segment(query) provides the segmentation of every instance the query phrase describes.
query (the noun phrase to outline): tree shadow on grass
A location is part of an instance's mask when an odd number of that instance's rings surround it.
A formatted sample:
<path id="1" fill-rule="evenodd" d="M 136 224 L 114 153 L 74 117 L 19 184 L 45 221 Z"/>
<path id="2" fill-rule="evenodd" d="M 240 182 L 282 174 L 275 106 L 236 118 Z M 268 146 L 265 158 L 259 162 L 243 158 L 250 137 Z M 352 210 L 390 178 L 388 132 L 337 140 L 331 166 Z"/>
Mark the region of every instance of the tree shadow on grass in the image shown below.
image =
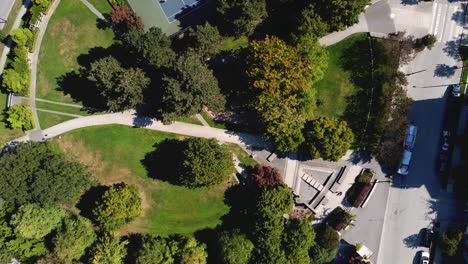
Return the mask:
<path id="1" fill-rule="evenodd" d="M 180 168 L 181 158 L 181 151 L 186 147 L 186 142 L 174 139 L 167 139 L 154 145 L 155 151 L 146 154 L 144 159 L 140 161 L 146 169 L 150 177 L 161 180 L 166 181 L 172 184 L 179 185 L 179 183 L 177 175 L 179 166 Z"/>
<path id="2" fill-rule="evenodd" d="M 61 91 L 66 95 L 70 95 L 73 100 L 77 102 L 81 102 L 84 107 L 103 109 L 104 107 L 104 100 L 93 83 L 86 78 L 84 69 L 79 71 L 72 71 L 65 74 L 57 78 L 58 89 L 57 90 Z"/>
<path id="3" fill-rule="evenodd" d="M 95 208 L 96 204 L 101 198 L 104 194 L 109 188 L 109 186 L 99 185 L 98 186 L 94 186 L 87 191 L 81 196 L 79 201 L 76 207 L 80 210 L 80 214 L 85 217 L 89 219 L 93 219 L 94 218 L 92 212 L 93 209 Z"/>

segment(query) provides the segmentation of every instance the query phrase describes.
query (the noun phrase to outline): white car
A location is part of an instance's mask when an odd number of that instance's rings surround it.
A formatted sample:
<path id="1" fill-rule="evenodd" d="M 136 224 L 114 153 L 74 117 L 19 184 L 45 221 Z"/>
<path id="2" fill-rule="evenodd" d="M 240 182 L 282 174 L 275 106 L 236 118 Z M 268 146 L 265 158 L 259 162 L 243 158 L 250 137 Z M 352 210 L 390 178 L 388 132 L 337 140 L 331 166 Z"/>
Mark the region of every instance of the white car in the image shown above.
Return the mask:
<path id="1" fill-rule="evenodd" d="M 420 264 L 429 264 L 429 258 L 430 256 L 428 252 L 423 251 L 422 253 L 421 251 Z"/>

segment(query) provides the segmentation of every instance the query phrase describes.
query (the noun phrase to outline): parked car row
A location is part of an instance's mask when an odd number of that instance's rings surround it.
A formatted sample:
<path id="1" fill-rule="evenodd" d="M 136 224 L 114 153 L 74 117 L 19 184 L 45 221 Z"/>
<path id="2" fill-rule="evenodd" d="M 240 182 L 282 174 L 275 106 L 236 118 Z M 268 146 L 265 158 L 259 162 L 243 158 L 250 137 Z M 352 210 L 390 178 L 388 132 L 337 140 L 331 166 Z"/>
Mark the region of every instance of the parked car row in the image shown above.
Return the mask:
<path id="1" fill-rule="evenodd" d="M 404 175 L 408 175 L 412 156 L 412 151 L 414 147 L 418 129 L 418 127 L 412 124 L 408 127 L 408 128 L 405 139 L 403 144 L 403 148 L 404 150 L 402 159 L 398 170 L 398 174 Z"/>
<path id="2" fill-rule="evenodd" d="M 448 170 L 448 151 L 450 147 L 451 137 L 451 132 L 448 130 L 444 130 L 442 131 L 441 150 L 439 156 L 439 172 L 441 175 L 445 174 Z"/>

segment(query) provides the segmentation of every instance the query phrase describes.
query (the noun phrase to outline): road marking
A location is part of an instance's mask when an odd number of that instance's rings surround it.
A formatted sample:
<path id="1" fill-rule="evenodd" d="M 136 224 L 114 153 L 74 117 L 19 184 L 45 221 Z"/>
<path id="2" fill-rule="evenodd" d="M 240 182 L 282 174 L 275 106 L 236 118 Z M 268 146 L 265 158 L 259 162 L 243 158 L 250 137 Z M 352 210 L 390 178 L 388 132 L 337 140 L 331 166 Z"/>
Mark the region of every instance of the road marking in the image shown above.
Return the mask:
<path id="1" fill-rule="evenodd" d="M 437 35 L 441 16 L 444 5 L 440 5 L 438 10 L 437 11 L 437 16 L 435 24 L 434 22 L 434 27 L 432 31 L 433 35 Z"/>
<path id="2" fill-rule="evenodd" d="M 434 3 L 433 5 L 432 14 L 431 25 L 429 29 L 430 29 L 430 33 L 432 33 L 434 28 L 435 21 L 434 19 L 436 15 L 436 13 L 438 10 L 438 3 Z"/>
<path id="3" fill-rule="evenodd" d="M 451 13 L 450 11 L 451 7 L 449 6 L 445 6 L 447 7 L 445 11 L 445 15 L 443 16 L 442 23 L 442 31 L 440 33 L 440 41 L 438 42 L 443 42 L 444 40 L 444 36 L 446 32 L 447 24 L 447 18 Z"/>

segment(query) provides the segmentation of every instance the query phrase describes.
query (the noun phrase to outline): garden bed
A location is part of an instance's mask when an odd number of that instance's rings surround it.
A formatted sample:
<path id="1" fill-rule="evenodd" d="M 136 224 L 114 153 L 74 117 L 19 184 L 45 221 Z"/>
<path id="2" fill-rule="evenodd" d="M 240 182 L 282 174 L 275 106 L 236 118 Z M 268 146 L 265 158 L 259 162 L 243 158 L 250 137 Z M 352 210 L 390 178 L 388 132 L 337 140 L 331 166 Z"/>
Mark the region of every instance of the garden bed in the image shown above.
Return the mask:
<path id="1" fill-rule="evenodd" d="M 354 183 L 346 193 L 346 198 L 351 205 L 356 208 L 361 206 L 372 189 L 372 181 L 374 177 L 374 173 L 368 169 L 364 169 L 356 178 Z"/>
<path id="2" fill-rule="evenodd" d="M 339 232 L 347 227 L 347 226 L 352 225 L 352 223 L 354 219 L 354 215 L 351 214 L 340 207 L 337 207 L 328 215 L 327 220 L 327 224 Z"/>

